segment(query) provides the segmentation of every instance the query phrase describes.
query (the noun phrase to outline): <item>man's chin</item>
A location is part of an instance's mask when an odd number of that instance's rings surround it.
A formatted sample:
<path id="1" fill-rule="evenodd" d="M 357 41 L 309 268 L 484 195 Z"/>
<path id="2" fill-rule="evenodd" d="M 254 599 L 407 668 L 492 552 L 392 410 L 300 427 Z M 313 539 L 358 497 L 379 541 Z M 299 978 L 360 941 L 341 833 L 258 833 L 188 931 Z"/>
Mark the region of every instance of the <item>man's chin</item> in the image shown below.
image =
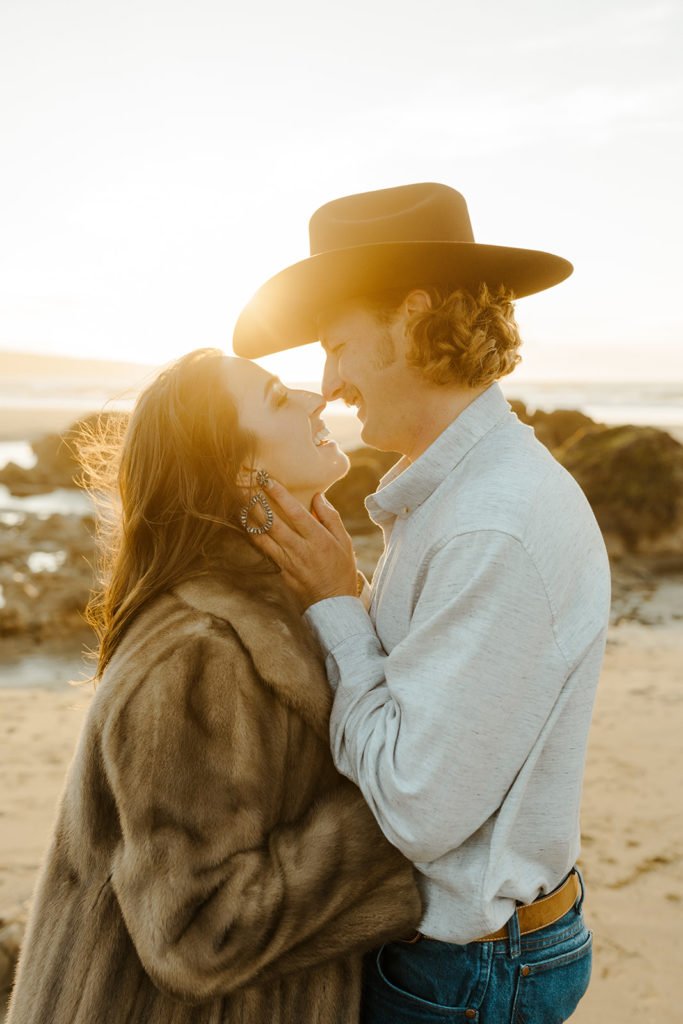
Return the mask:
<path id="1" fill-rule="evenodd" d="M 366 421 L 361 420 L 361 427 L 360 436 L 364 444 L 374 447 L 376 446 L 373 440 L 372 429 Z"/>
<path id="2" fill-rule="evenodd" d="M 360 437 L 364 445 L 379 451 L 400 454 L 391 439 L 376 432 L 366 423 L 361 430 Z"/>
<path id="3" fill-rule="evenodd" d="M 368 446 L 380 451 L 393 451 L 395 450 L 388 441 L 387 437 L 382 435 L 373 425 L 372 421 L 368 418 L 366 410 L 362 408 L 362 419 L 361 412 L 357 412 L 357 417 L 361 424 L 360 437 L 364 445 Z"/>

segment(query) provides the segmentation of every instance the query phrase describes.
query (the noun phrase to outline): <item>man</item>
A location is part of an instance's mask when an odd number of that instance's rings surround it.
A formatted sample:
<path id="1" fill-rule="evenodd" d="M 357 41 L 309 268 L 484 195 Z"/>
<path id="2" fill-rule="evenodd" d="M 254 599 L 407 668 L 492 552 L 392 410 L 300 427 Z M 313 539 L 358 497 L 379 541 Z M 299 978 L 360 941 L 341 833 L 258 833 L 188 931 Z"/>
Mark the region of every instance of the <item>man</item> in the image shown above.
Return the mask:
<path id="1" fill-rule="evenodd" d="M 581 489 L 512 412 L 495 380 L 514 369 L 520 343 L 511 300 L 554 285 L 571 273 L 571 264 L 548 253 L 475 244 L 463 196 L 444 185 L 420 184 L 346 197 L 323 206 L 311 219 L 311 256 L 264 284 L 237 322 L 234 347 L 239 355 L 258 356 L 319 338 L 326 352 L 323 395 L 356 404 L 364 442 L 403 455 L 366 502 L 370 517 L 383 528 L 385 545 L 367 603 L 358 595 L 352 545 L 332 507 L 319 496 L 312 517 L 275 482 L 269 492 L 277 512 L 272 530 L 258 542 L 280 565 L 322 647 L 334 696 L 330 739 L 337 768 L 357 783 L 386 835 L 416 865 L 425 911 L 418 936 L 367 955 L 363 1013 L 366 1023 L 452 1020 L 559 1022 L 569 1017 L 589 982 L 592 942 L 582 917 L 583 885 L 573 867 L 579 851 L 579 808 L 589 722 L 604 649 L 609 607 L 609 567 L 599 529 Z"/>

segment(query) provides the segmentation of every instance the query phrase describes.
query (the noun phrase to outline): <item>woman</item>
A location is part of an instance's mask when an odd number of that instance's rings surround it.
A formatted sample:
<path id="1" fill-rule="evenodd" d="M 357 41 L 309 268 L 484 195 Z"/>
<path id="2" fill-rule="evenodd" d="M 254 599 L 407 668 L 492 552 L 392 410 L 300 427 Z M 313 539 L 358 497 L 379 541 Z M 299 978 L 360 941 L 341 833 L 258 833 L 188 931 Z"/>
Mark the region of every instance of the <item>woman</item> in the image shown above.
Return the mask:
<path id="1" fill-rule="evenodd" d="M 420 915 L 411 866 L 385 841 L 355 786 L 335 773 L 328 747 L 329 693 L 320 658 L 276 569 L 249 543 L 247 531 L 267 529 L 270 509 L 261 488 L 269 471 L 305 503 L 346 472 L 348 460 L 326 436 L 319 395 L 291 391 L 254 364 L 202 349 L 181 359 L 157 379 L 140 398 L 123 439 L 118 467 L 120 508 L 107 549 L 107 588 L 91 602 L 90 615 L 99 631 L 98 686 L 67 782 L 53 839 L 40 880 L 7 1024 L 219 1024 L 350 1024 L 358 1019 L 360 952 L 411 931 Z"/>

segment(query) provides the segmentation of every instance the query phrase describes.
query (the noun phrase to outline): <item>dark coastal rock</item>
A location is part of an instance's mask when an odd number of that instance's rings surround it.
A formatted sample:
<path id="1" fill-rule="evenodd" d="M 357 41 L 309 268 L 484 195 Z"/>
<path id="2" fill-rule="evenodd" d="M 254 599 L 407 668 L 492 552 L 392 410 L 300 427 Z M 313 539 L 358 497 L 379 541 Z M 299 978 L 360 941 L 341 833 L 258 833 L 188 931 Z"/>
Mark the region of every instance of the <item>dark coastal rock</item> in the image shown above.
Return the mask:
<path id="1" fill-rule="evenodd" d="M 588 416 L 576 410 L 559 409 L 549 412 L 538 410 L 530 414 L 523 402 L 519 400 L 511 400 L 510 404 L 513 410 L 521 421 L 533 427 L 536 437 L 553 452 L 565 445 L 572 443 L 580 437 L 606 429 L 604 424 L 598 423 Z"/>
<path id="2" fill-rule="evenodd" d="M 58 488 L 73 488 L 81 475 L 81 471 L 76 452 L 82 437 L 100 423 L 106 426 L 110 421 L 125 419 L 125 414 L 115 412 L 102 414 L 92 414 L 76 422 L 63 434 L 50 434 L 32 443 L 32 448 L 37 460 L 36 465 L 28 470 L 11 462 L 0 471 L 0 484 L 6 485 L 12 494 L 21 497 L 50 492 Z"/>
<path id="3" fill-rule="evenodd" d="M 375 529 L 367 514 L 364 504 L 364 498 L 375 490 L 382 476 L 393 466 L 400 456 L 395 453 L 383 453 L 367 447 L 362 447 L 348 453 L 351 463 L 348 474 L 329 489 L 326 495 L 339 512 L 349 532 L 371 531 Z M 538 438 L 554 452 L 562 446 L 584 436 L 602 431 L 606 428 L 582 413 L 574 410 L 559 410 L 549 413 L 541 411 L 529 413 L 524 403 L 518 400 L 511 400 L 510 405 L 522 422 L 532 426 Z"/>
<path id="4" fill-rule="evenodd" d="M 74 479 L 78 471 L 78 466 L 64 438 L 59 435 L 49 435 L 32 445 L 38 460 L 35 466 L 27 469 L 10 462 L 0 472 L 0 483 L 4 484 L 14 496 L 22 497 L 50 492 L 58 488 L 71 488 L 75 486 Z"/>
<path id="5" fill-rule="evenodd" d="M 0 583 L 2 598 L 0 609 L 0 638 L 28 634 L 37 640 L 83 628 L 83 614 L 93 582 L 93 566 L 95 559 L 94 524 L 93 518 L 70 515 L 54 515 L 47 517 L 27 514 L 16 525 L 4 529 L 0 535 Z"/>
<path id="6" fill-rule="evenodd" d="M 326 496 L 339 511 L 346 528 L 353 538 L 357 566 L 370 580 L 383 549 L 383 533 L 370 519 L 364 504 L 365 497 L 375 491 L 381 478 L 401 457 L 395 453 L 384 453 L 371 448 L 363 447 L 348 453 L 351 464 L 349 471 L 343 479 L 337 482 L 326 492 Z"/>
<path id="7" fill-rule="evenodd" d="M 683 446 L 666 432 L 652 427 L 620 426 L 581 436 L 558 453 L 560 460 L 576 479 L 586 494 L 602 530 L 610 553 L 616 555 L 631 553 L 654 555 L 683 554 Z"/>
<path id="8" fill-rule="evenodd" d="M 8 487 L 9 491 L 18 496 L 25 496 L 25 484 L 30 481 L 32 471 L 24 468 L 11 461 L 0 470 L 0 483 Z"/>
<path id="9" fill-rule="evenodd" d="M 519 416 L 539 430 L 556 457 L 575 477 L 586 494 L 603 532 L 609 553 L 615 557 L 634 554 L 655 557 L 674 572 L 683 553 L 683 446 L 664 431 L 649 427 L 629 426 L 608 428 L 579 413 L 563 410 L 553 413 L 528 415 L 521 403 L 513 403 Z M 326 493 L 340 513 L 347 529 L 357 538 L 367 533 L 370 543 L 362 553 L 364 564 L 382 550 L 374 540 L 376 531 L 364 507 L 364 497 L 375 490 L 381 476 L 392 466 L 398 456 L 363 448 L 350 453 L 351 467 L 347 475 Z"/>
<path id="10" fill-rule="evenodd" d="M 577 480 L 588 498 L 602 531 L 609 553 L 614 557 L 636 554 L 660 558 L 673 568 L 683 551 L 683 446 L 666 432 L 652 427 L 624 426 L 609 428 L 574 410 L 529 413 L 522 401 L 511 401 L 511 406 L 521 420 L 533 427 L 536 435 Z"/>
<path id="11" fill-rule="evenodd" d="M 348 532 L 371 532 L 377 529 L 368 516 L 364 503 L 365 497 L 375 491 L 382 476 L 393 466 L 400 456 L 395 453 L 381 452 L 371 448 L 364 447 L 348 452 L 351 465 L 347 475 L 331 487 L 325 494 L 341 515 Z"/>
<path id="12" fill-rule="evenodd" d="M 36 468 L 47 479 L 57 482 L 59 486 L 73 486 L 78 467 L 71 444 L 72 438 L 78 435 L 78 425 L 74 424 L 65 435 L 51 434 L 40 440 L 36 441 L 32 444 L 33 451 L 37 458 Z"/>

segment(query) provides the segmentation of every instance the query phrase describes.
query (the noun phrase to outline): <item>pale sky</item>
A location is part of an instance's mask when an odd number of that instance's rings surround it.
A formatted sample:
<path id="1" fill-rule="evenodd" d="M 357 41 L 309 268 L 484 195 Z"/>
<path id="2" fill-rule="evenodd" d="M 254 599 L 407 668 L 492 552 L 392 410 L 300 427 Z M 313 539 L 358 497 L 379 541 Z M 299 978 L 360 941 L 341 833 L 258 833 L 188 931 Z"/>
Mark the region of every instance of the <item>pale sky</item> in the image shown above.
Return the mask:
<path id="1" fill-rule="evenodd" d="M 338 195 L 418 181 L 445 181 L 466 195 L 477 241 L 550 250 L 574 262 L 574 277 L 551 291 L 519 301 L 517 312 L 525 342 L 523 375 L 550 377 L 683 380 L 683 315 L 681 311 L 683 135 L 683 5 L 669 0 L 575 0 L 569 5 L 537 0 L 485 0 L 465 5 L 453 0 L 346 0 L 342 3 L 264 0 L 250 5 L 221 0 L 1 0 L 0 25 L 0 348 L 163 362 L 203 344 L 231 350 L 232 328 L 241 307 L 267 276 L 308 255 L 307 221 L 316 207 Z M 315 379 L 321 365 L 315 346 L 267 363 L 286 379 Z"/>

